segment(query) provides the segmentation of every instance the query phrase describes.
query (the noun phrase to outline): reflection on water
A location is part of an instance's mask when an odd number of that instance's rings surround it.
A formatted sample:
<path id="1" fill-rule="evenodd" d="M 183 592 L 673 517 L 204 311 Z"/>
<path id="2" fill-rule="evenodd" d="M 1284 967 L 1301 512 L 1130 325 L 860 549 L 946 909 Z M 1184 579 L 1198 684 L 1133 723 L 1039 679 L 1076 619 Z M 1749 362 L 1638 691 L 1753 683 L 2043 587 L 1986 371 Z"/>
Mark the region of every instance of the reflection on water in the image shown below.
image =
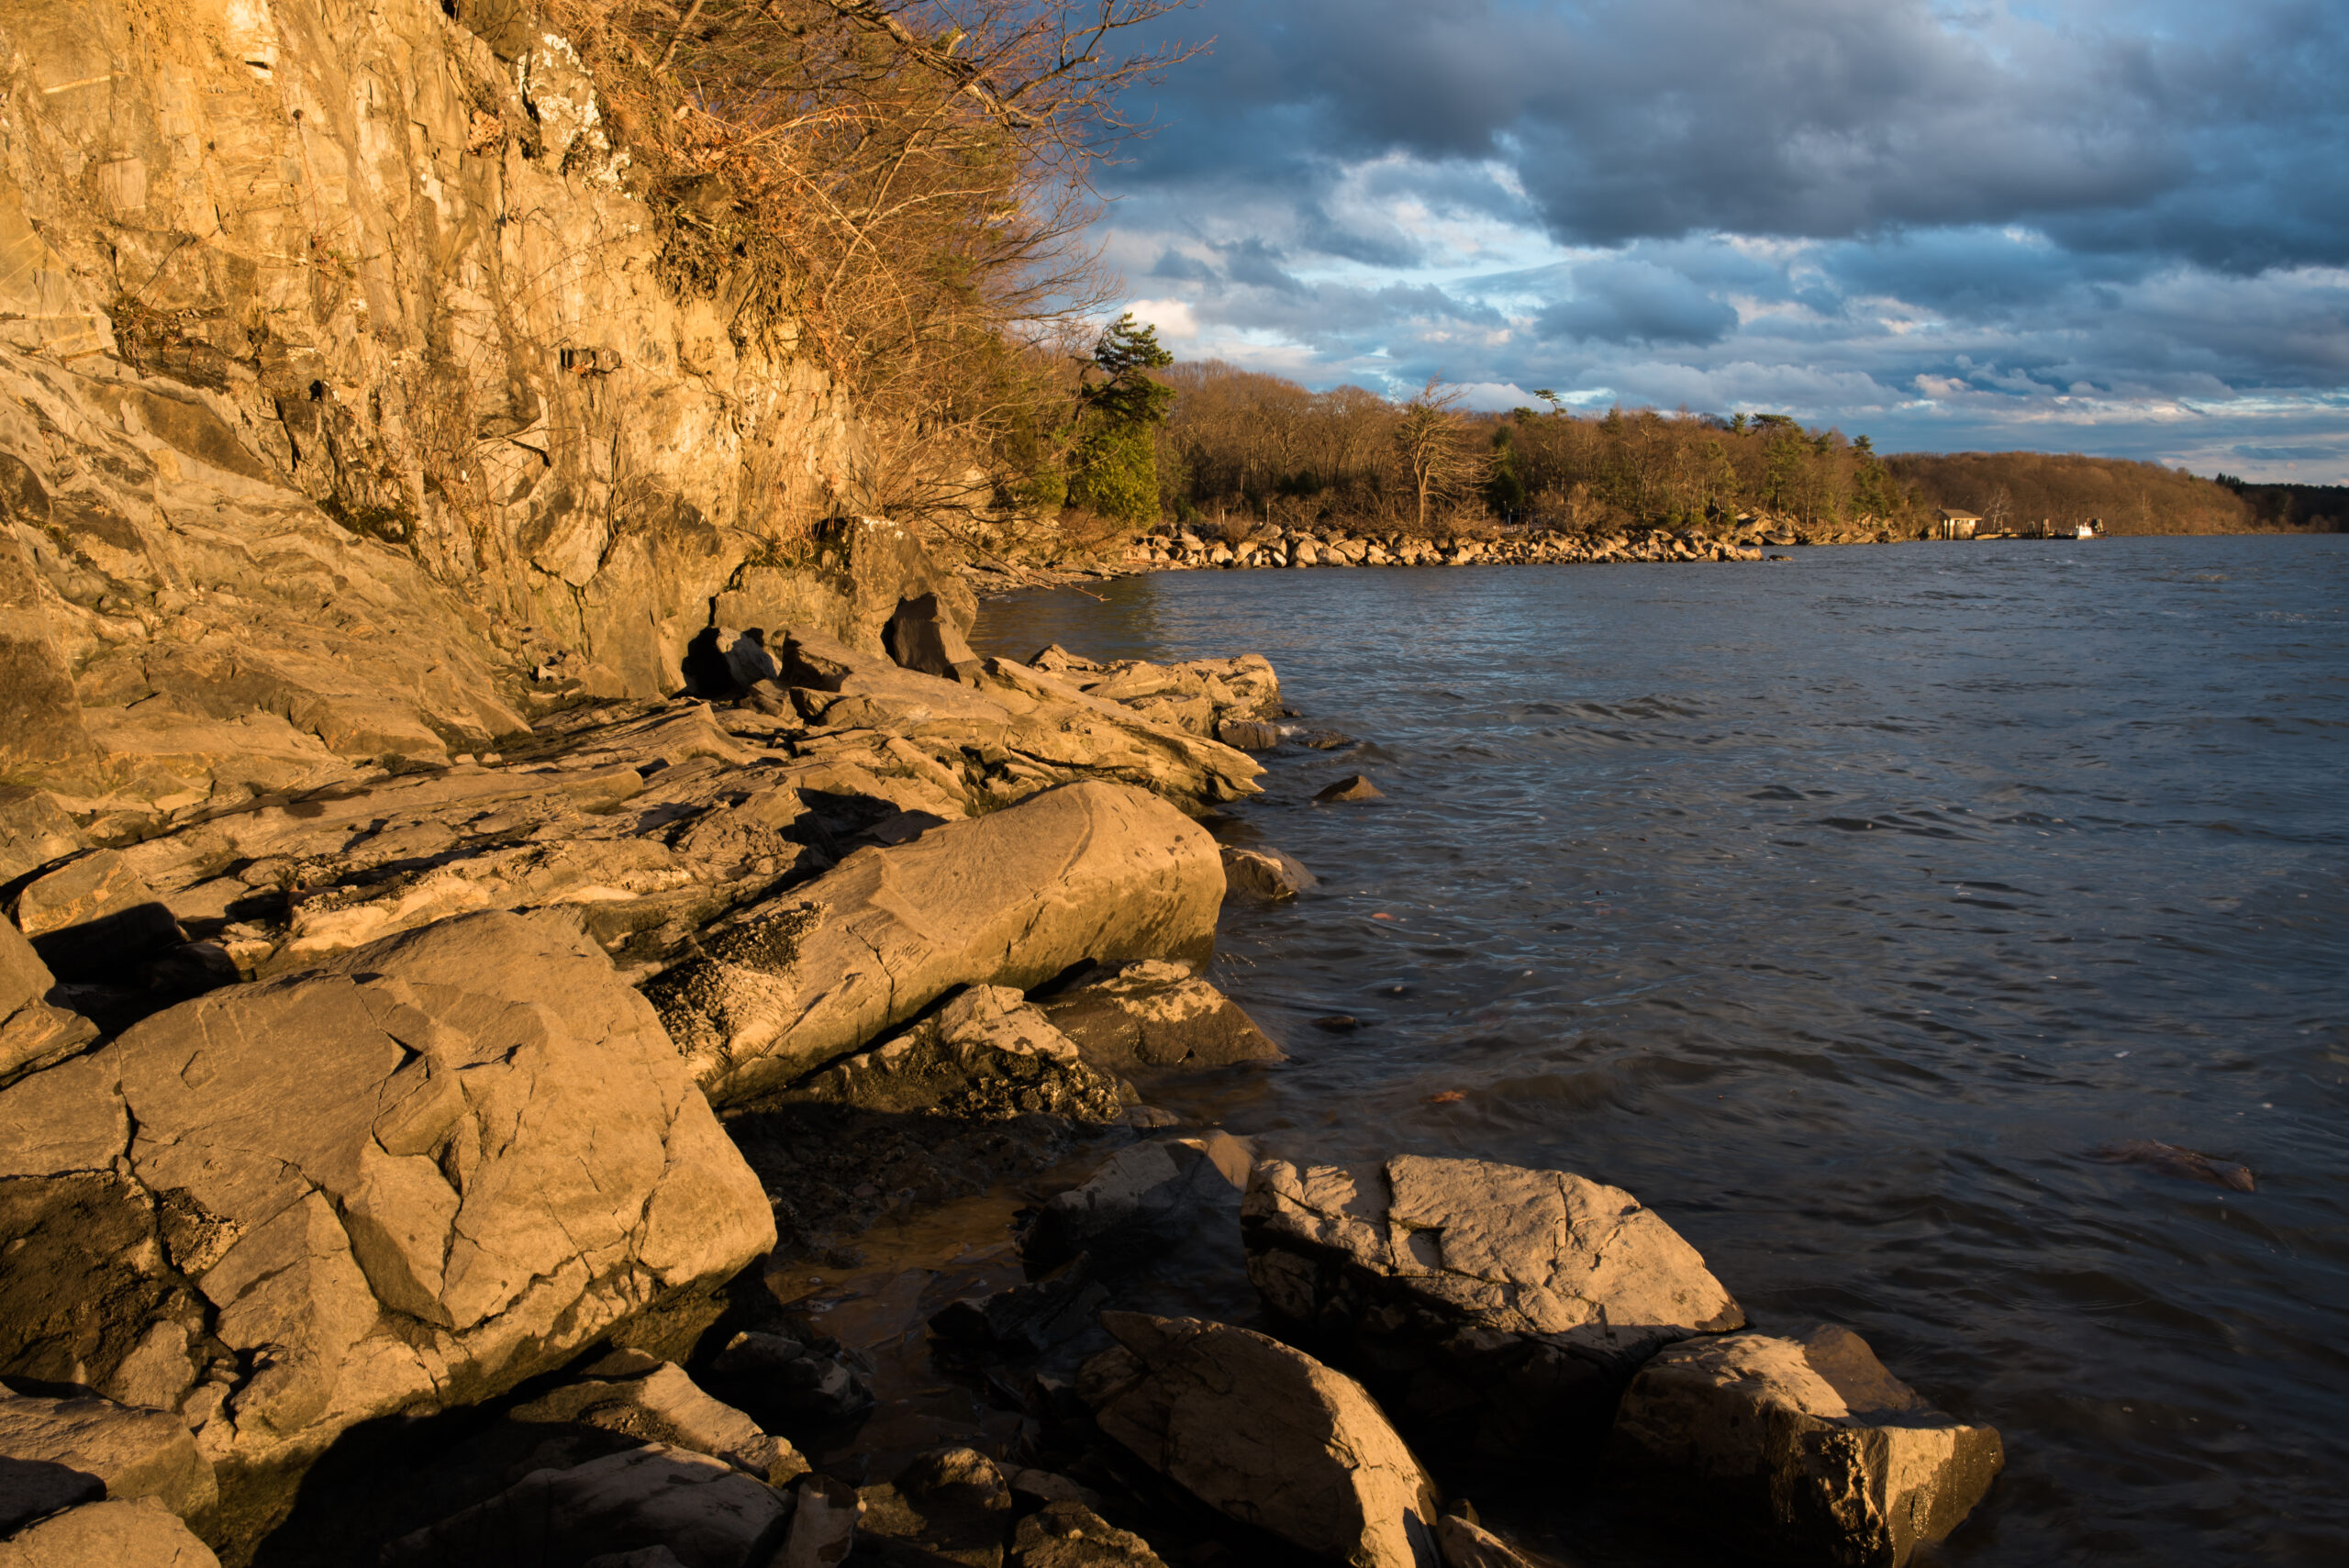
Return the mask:
<path id="1" fill-rule="evenodd" d="M 1364 742 L 1352 751 L 1287 751 L 1221 832 L 1293 851 L 1324 880 L 1292 908 L 1227 911 L 1217 976 L 1297 1058 L 1220 1111 L 1233 1130 L 1349 1158 L 1408 1150 L 1562 1165 L 1631 1188 L 1690 1238 L 1761 1324 L 1822 1317 L 1853 1326 L 1929 1397 L 2006 1433 L 2010 1468 L 1945 1562 L 2349 1561 L 2349 539 L 2235 539 L 1802 550 L 1791 567 L 1645 566 L 1178 573 L 990 603 L 973 639 L 983 651 L 1025 657 L 1052 639 L 1095 657 L 1267 653 L 1293 706 Z M 2258 1189 L 2246 1194 L 2098 1155 L 2142 1139 L 2248 1165 Z M 1313 790 L 1361 770 L 1386 793 L 1367 805 L 1313 806 Z M 1312 1026 L 1331 1014 L 1363 1022 L 1343 1035 Z"/>

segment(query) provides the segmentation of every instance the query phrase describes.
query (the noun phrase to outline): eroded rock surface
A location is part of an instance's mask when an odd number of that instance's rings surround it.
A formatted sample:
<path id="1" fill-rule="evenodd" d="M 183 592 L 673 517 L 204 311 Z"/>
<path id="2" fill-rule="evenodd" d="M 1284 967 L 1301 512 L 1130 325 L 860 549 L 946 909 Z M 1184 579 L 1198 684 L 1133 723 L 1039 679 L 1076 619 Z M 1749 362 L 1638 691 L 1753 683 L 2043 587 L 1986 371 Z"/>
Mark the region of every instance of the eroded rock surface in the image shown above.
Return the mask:
<path id="1" fill-rule="evenodd" d="M 1086 1363 L 1079 1387 L 1104 1434 L 1221 1513 L 1269 1531 L 1317 1558 L 1358 1568 L 1438 1568 L 1434 1531 L 1439 1496 L 1432 1481 L 1361 1385 L 1290 1347 L 1252 1330 L 1194 1319 L 1107 1312 L 1102 1321 L 1121 1345 Z"/>
<path id="2" fill-rule="evenodd" d="M 1820 1325 L 1794 1335 L 1736 1334 L 1672 1346 L 1649 1362 L 1626 1393 L 1615 1427 L 1611 1453 L 1664 1497 L 1703 1504 L 1687 1516 L 1789 1559 L 1857 1568 L 1901 1568 L 1920 1546 L 1944 1539 L 1983 1497 L 2004 1462 L 1998 1433 L 1944 1415 L 1886 1370 L 1860 1337 L 1836 1325 Z"/>
<path id="3" fill-rule="evenodd" d="M 1744 1315 L 1685 1240 L 1628 1193 L 1573 1174 L 1473 1161 L 1400 1156 L 1381 1163 L 1342 1167 L 1266 1161 L 1252 1173 L 1242 1213 L 1251 1276 L 1269 1310 L 1366 1371 L 1403 1419 L 1501 1453 L 1594 1446 L 1602 1439 L 1616 1396 L 1641 1363 L 1665 1344 L 1742 1326 Z"/>

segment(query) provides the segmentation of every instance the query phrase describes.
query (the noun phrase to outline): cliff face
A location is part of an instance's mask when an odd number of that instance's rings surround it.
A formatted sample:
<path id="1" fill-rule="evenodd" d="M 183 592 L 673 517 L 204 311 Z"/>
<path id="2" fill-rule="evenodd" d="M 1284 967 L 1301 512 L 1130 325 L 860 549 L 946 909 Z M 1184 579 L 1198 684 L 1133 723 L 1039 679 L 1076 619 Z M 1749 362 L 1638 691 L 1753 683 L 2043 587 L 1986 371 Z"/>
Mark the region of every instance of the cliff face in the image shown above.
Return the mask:
<path id="1" fill-rule="evenodd" d="M 805 525 L 831 513 L 856 433 L 843 395 L 787 341 L 736 340 L 725 299 L 682 299 L 656 276 L 653 225 L 571 48 L 507 0 L 0 0 L 0 783 L 44 784 L 82 803 L 167 806 L 328 779 L 352 762 L 444 757 L 523 726 L 539 685 L 618 695 L 676 690 L 682 652 L 704 625 L 815 624 L 867 647 L 898 595 L 935 585 L 918 544 L 882 524 Z"/>

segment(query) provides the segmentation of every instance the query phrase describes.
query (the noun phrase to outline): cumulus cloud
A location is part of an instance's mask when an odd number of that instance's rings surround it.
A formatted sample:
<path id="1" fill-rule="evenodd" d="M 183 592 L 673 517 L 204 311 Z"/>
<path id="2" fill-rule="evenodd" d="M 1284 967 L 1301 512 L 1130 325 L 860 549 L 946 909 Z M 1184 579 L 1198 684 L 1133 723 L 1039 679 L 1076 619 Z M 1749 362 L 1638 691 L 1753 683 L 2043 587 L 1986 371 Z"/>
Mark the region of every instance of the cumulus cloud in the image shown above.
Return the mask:
<path id="1" fill-rule="evenodd" d="M 1765 409 L 1875 432 L 1881 446 L 2031 444 L 2349 476 L 2349 445 L 2311 438 L 2339 429 L 2349 350 L 2349 28 L 2317 1 L 2053 0 L 1960 7 L 1907 0 L 1208 0 L 1179 18 L 1217 44 L 1135 108 L 1160 127 L 1113 175 L 1108 250 L 1139 288 L 1183 306 L 1180 350 L 1230 358 L 1326 385 L 1349 379 L 1397 390 L 1438 371 L 1498 402 L 1529 386 L 1572 387 L 1577 399 Z"/>

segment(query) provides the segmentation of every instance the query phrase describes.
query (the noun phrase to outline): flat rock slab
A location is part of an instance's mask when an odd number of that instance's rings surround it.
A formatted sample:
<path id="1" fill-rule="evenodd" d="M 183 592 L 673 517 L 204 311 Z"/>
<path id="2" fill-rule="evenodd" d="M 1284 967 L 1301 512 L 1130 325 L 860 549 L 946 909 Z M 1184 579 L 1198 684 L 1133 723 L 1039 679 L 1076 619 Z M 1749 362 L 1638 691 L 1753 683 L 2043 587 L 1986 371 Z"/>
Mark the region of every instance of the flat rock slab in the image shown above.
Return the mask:
<path id="1" fill-rule="evenodd" d="M 130 1407 L 93 1395 L 52 1399 L 0 1391 L 0 1458 L 12 1462 L 0 1469 L 0 1491 L 15 1491 L 9 1484 L 19 1476 L 56 1467 L 91 1479 L 104 1496 L 117 1500 L 152 1496 L 183 1518 L 208 1512 L 218 1497 L 214 1467 L 199 1451 L 184 1420 L 164 1411 Z M 0 1529 L 22 1522 L 22 1516 L 0 1519 Z"/>
<path id="2" fill-rule="evenodd" d="M 1104 1434 L 1224 1515 L 1276 1535 L 1309 1554 L 1353 1568 L 1438 1568 L 1434 1531 L 1439 1497 L 1432 1481 L 1362 1385 L 1287 1345 L 1250 1330 L 1201 1320 L 1111 1311 L 1101 1321 L 1121 1344 L 1085 1363 L 1078 1386 Z"/>
<path id="3" fill-rule="evenodd" d="M 1236 1003 L 1182 964 L 1145 960 L 1119 965 L 1108 973 L 1047 998 L 1042 1004 L 1045 1014 L 1094 1066 L 1122 1072 L 1141 1068 L 1202 1068 L 1284 1060 L 1284 1054 Z"/>
<path id="4" fill-rule="evenodd" d="M 1400 1156 L 1379 1164 L 1327 1167 L 1266 1161 L 1252 1173 L 1241 1216 L 1251 1279 L 1275 1317 L 1324 1337 L 1347 1363 L 1377 1368 L 1374 1382 L 1408 1422 L 1423 1421 L 1495 1451 L 1598 1446 L 1617 1396 L 1639 1365 L 1666 1343 L 1742 1326 L 1744 1315 L 1691 1246 L 1628 1193 L 1571 1173 L 1473 1161 Z"/>
<path id="5" fill-rule="evenodd" d="M 1675 1345 L 1659 1353 L 1639 1374 L 1621 1401 L 1610 1454 L 1687 1514 L 1774 1556 L 1846 1568 L 1902 1568 L 1920 1546 L 1947 1538 L 1981 1499 L 2004 1462 L 1998 1431 L 1959 1421 L 1934 1407 L 1888 1372 L 1858 1336 L 1838 1326 L 1820 1325 L 1792 1336 L 1738 1334 Z"/>
<path id="6" fill-rule="evenodd" d="M 991 984 L 1028 990 L 1079 963 L 1203 951 L 1211 942 L 1225 881 L 1213 840 L 1170 805 L 1134 787 L 1089 781 L 1048 791 L 1008 809 L 933 828 L 904 847 L 859 851 L 825 876 L 703 942 L 703 954 L 646 986 L 699 1082 L 721 1104 L 781 1087 L 908 1020 L 956 985 Z"/>

